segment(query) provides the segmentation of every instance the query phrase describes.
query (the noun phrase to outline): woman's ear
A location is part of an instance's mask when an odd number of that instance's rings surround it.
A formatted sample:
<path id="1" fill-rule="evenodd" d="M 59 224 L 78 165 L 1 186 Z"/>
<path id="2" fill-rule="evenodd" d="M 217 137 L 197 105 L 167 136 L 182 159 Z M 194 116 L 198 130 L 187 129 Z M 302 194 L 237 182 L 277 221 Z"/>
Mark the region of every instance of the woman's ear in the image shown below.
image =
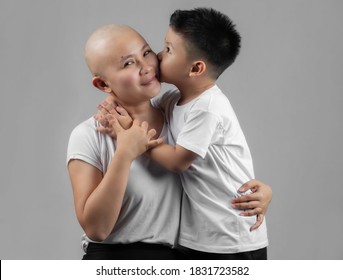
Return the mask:
<path id="1" fill-rule="evenodd" d="M 195 61 L 191 69 L 190 74 L 189 72 L 190 77 L 194 77 L 202 75 L 206 70 L 206 63 L 203 61 Z"/>
<path id="2" fill-rule="evenodd" d="M 112 91 L 112 89 L 107 85 L 105 81 L 98 76 L 94 76 L 92 80 L 92 82 L 93 86 L 106 93 L 111 93 Z"/>

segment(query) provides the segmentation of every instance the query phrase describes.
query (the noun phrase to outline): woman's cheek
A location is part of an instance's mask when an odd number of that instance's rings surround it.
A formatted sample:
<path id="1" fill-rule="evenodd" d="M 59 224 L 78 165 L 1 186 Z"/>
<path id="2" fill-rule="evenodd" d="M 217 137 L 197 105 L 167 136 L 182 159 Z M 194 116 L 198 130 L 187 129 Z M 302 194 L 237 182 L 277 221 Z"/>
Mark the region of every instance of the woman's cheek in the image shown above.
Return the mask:
<path id="1" fill-rule="evenodd" d="M 122 77 L 121 82 L 121 87 L 125 89 L 124 90 L 128 88 L 133 87 L 137 82 L 137 78 L 133 75 L 135 74 L 129 74 L 131 75 L 126 75 Z"/>

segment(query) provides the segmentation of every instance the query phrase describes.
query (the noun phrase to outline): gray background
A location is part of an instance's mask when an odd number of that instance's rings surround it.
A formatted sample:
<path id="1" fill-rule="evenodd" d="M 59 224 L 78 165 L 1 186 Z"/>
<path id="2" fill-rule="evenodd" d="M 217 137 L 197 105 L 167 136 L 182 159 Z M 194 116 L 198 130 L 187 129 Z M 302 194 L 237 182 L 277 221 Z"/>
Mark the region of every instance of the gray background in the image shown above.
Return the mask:
<path id="1" fill-rule="evenodd" d="M 343 259 L 343 208 L 342 161 L 343 77 L 343 2 L 331 0 L 278 1 L 274 0 L 246 1 L 187 1 L 183 0 L 163 1 L 158 0 L 92 1 L 80 0 L 36 1 L 0 0 L 0 83 L 1 91 L 0 130 L 1 135 L 0 156 L 0 259 L 81 259 L 80 241 L 82 231 L 75 217 L 70 183 L 65 164 L 66 149 L 69 135 L 73 127 L 93 114 L 104 95 L 91 86 L 89 74 L 83 59 L 83 46 L 90 33 L 103 24 L 115 22 L 129 24 L 142 33 L 155 51 L 161 50 L 170 15 L 174 10 L 202 6 L 211 6 L 231 16 L 243 36 L 243 48 L 235 64 L 223 74 L 218 83 L 228 94 L 243 127 L 254 158 L 256 177 L 272 185 L 274 197 L 267 216 L 270 243 L 269 259 Z"/>

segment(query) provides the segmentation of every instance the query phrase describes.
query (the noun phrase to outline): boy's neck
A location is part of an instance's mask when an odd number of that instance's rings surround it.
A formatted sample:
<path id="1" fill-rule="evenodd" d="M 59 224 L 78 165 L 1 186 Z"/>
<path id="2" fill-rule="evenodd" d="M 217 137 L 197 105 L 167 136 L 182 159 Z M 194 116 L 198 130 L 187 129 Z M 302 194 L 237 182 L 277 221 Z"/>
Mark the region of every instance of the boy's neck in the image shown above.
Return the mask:
<path id="1" fill-rule="evenodd" d="M 204 82 L 203 83 L 197 82 L 190 84 L 186 84 L 178 86 L 179 91 L 181 96 L 179 102 L 178 100 L 178 105 L 183 105 L 193 100 L 199 96 L 208 89 L 214 86 L 216 82 L 212 80 L 208 80 Z"/>

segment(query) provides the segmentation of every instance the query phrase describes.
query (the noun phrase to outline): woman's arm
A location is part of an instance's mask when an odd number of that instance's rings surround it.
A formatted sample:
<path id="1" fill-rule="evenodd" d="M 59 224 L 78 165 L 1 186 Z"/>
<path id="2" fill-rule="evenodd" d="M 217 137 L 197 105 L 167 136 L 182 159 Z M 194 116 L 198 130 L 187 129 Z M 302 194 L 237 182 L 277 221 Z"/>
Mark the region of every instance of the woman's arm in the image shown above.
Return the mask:
<path id="1" fill-rule="evenodd" d="M 112 230 L 117 220 L 120 211 L 128 180 L 131 164 L 134 159 L 146 151 L 150 147 L 159 144 L 161 140 L 150 140 L 155 134 L 154 130 L 147 131 L 148 125 L 145 121 L 141 124 L 136 120 L 130 129 L 126 130 L 118 130 L 117 137 L 117 147 L 111 162 L 105 175 L 103 176 L 101 171 L 89 164 L 80 160 L 73 160 L 69 162 L 68 169 L 73 189 L 75 210 L 80 224 L 89 238 L 96 241 L 102 241 L 108 237 Z"/>
<path id="2" fill-rule="evenodd" d="M 269 205 L 272 199 L 272 191 L 271 187 L 258 180 L 254 179 L 242 185 L 242 186 L 239 190 L 240 192 L 244 192 L 250 189 L 253 193 L 252 194 L 244 195 L 238 198 L 232 199 L 232 204 L 233 208 L 241 210 L 246 210 L 239 215 L 246 216 L 252 216 L 257 215 L 257 222 L 249 229 L 252 231 L 258 228 L 262 223 L 266 214 Z"/>
<path id="3" fill-rule="evenodd" d="M 68 169 L 73 189 L 75 210 L 80 224 L 89 238 L 95 241 L 102 241 L 107 238 L 114 226 L 118 217 L 121 207 L 123 198 L 126 188 L 131 162 L 127 157 L 116 152 L 109 167 L 107 172 L 103 178 L 102 172 L 93 166 L 80 160 L 71 160 L 68 166 Z"/>

